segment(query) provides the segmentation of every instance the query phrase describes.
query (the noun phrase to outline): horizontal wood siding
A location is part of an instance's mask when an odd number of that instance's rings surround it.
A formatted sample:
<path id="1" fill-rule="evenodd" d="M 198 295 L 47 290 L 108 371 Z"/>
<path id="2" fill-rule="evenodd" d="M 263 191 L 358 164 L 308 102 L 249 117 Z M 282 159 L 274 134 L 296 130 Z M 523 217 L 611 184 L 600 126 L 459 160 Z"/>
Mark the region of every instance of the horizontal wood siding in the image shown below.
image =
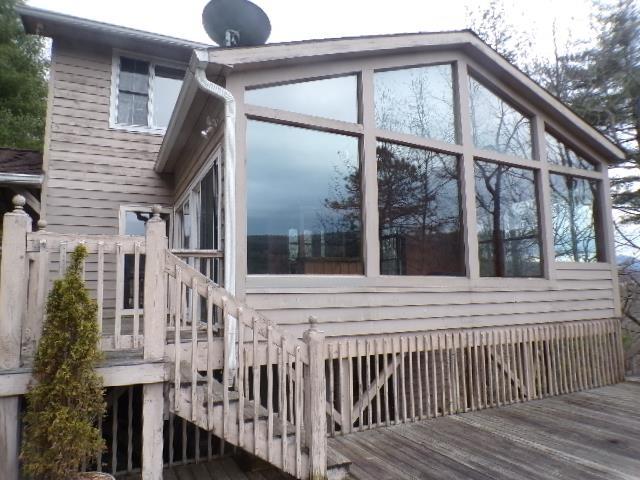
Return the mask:
<path id="1" fill-rule="evenodd" d="M 590 270 L 581 265 L 566 265 L 558 270 L 558 278 L 553 281 L 539 280 L 529 288 L 525 282 L 505 280 L 502 286 L 482 287 L 482 280 L 475 286 L 448 285 L 443 281 L 441 285 L 420 287 L 374 286 L 279 289 L 248 289 L 247 303 L 279 324 L 283 325 L 299 336 L 308 326 L 309 315 L 317 317 L 327 335 L 342 336 L 452 328 L 495 326 L 611 318 L 615 316 L 611 270 L 599 268 Z"/>
<path id="2" fill-rule="evenodd" d="M 110 91 L 112 64 L 112 53 L 109 48 L 86 45 L 71 45 L 57 39 L 53 44 L 51 72 L 53 91 L 51 110 L 50 140 L 43 192 L 43 211 L 50 231 L 63 233 L 102 234 L 117 234 L 119 225 L 119 206 L 127 204 L 149 205 L 154 204 L 171 205 L 173 193 L 171 178 L 154 172 L 154 164 L 163 136 L 143 133 L 134 133 L 109 128 Z"/>

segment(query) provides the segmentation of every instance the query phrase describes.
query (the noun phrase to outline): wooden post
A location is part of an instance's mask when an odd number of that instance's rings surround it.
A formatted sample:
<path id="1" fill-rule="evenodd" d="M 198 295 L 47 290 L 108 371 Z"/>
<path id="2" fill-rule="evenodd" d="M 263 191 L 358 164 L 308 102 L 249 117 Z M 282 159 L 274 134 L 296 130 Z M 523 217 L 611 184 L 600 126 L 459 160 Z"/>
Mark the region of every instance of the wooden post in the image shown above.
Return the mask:
<path id="1" fill-rule="evenodd" d="M 165 274 L 165 256 L 167 248 L 166 226 L 164 221 L 160 218 L 160 206 L 155 205 L 153 209 L 153 215 L 146 225 L 146 247 L 144 293 L 144 359 L 148 361 L 158 361 L 164 358 L 166 331 L 166 304 L 167 300 Z M 163 387 L 162 383 L 143 385 L 143 429 L 142 474 L 143 480 L 162 480 L 163 470 L 163 410 L 164 406 Z"/>
<path id="2" fill-rule="evenodd" d="M 310 317 L 310 329 L 304 332 L 304 341 L 308 345 L 309 357 L 309 365 L 305 367 L 305 416 L 304 420 L 307 444 L 309 451 L 309 479 L 314 480 L 322 480 L 327 478 L 327 445 L 326 406 L 326 385 L 324 361 L 324 335 L 317 330 L 317 321 L 314 317 Z"/>
<path id="3" fill-rule="evenodd" d="M 13 199 L 14 211 L 4 215 L 3 223 L 2 256 L 0 267 L 1 282 L 0 295 L 0 369 L 13 369 L 20 366 L 21 332 L 27 308 L 27 279 L 26 234 L 31 231 L 31 218 L 24 212 L 23 208 L 26 202 L 24 197 L 17 195 Z M 0 478 L 8 480 L 18 480 L 19 476 L 19 396 L 0 398 L 0 470 Z"/>

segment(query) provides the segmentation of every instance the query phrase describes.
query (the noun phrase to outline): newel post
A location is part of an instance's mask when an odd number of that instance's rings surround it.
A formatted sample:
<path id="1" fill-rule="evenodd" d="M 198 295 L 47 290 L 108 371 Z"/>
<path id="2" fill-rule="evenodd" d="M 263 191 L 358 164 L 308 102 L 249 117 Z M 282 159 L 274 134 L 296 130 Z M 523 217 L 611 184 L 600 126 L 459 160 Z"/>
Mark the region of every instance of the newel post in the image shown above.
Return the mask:
<path id="1" fill-rule="evenodd" d="M 148 361 L 162 361 L 165 353 L 167 289 L 165 275 L 165 256 L 168 245 L 165 222 L 160 217 L 161 206 L 154 205 L 153 210 L 153 215 L 146 224 L 144 294 L 144 312 L 143 316 L 144 334 L 144 359 Z M 163 416 L 164 412 L 163 383 L 143 385 L 143 427 L 142 476 L 143 480 L 161 480 L 163 468 Z"/>
<path id="2" fill-rule="evenodd" d="M 316 480 L 327 479 L 327 435 L 326 412 L 326 387 L 324 349 L 324 334 L 317 329 L 317 321 L 316 317 L 309 317 L 310 329 L 304 332 L 303 338 L 308 347 L 309 364 L 304 373 L 305 413 L 304 422 L 309 456 L 310 480 Z"/>
<path id="3" fill-rule="evenodd" d="M 26 202 L 24 197 L 17 195 L 13 198 L 14 211 L 4 215 L 3 223 L 2 254 L 0 265 L 0 369 L 12 369 L 20 366 L 21 334 L 27 308 L 27 278 L 28 268 L 26 254 L 26 234 L 31 231 L 31 219 L 23 209 Z M 8 480 L 19 480 L 19 440 L 18 436 L 19 420 L 19 396 L 0 397 L 0 478 Z"/>

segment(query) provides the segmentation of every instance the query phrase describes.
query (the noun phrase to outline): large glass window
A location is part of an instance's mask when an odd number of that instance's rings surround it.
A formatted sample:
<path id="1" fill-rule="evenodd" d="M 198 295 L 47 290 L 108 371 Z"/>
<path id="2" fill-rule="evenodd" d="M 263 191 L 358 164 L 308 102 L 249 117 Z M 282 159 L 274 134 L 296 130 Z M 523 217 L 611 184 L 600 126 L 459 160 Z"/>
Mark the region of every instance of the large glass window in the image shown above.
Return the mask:
<path id="1" fill-rule="evenodd" d="M 349 122 L 358 123 L 358 84 L 356 75 L 338 77 L 294 83 L 246 90 L 245 99 L 247 103 L 260 106 Z"/>
<path id="2" fill-rule="evenodd" d="M 247 252 L 248 274 L 362 274 L 361 188 L 358 139 L 353 137 L 251 120 L 247 129 L 247 222 L 248 236 Z"/>
<path id="3" fill-rule="evenodd" d="M 376 125 L 381 129 L 454 143 L 456 139 L 452 69 L 450 64 L 375 72 L 375 109 Z"/>
<path id="4" fill-rule="evenodd" d="M 563 166 L 595 171 L 596 169 L 595 165 L 590 162 L 579 155 L 565 144 L 552 135 L 546 132 L 545 135 L 547 159 L 550 163 Z"/>
<path id="5" fill-rule="evenodd" d="M 471 119 L 474 145 L 478 148 L 529 159 L 532 158 L 532 147 L 531 124 L 528 118 L 470 76 L 470 85 Z"/>
<path id="6" fill-rule="evenodd" d="M 458 157 L 421 149 L 386 143 L 378 143 L 377 152 L 378 191 L 380 234 L 380 269 L 382 274 L 397 275 L 465 275 L 464 249 L 462 237 L 458 163 Z"/>
<path id="7" fill-rule="evenodd" d="M 117 110 L 115 116 L 115 121 L 118 125 L 159 128 L 166 128 L 168 124 L 180 91 L 184 75 L 184 71 L 141 60 L 121 57 L 119 63 L 119 74 L 117 86 Z"/>
<path id="8" fill-rule="evenodd" d="M 483 161 L 475 161 L 476 204 L 480 268 L 480 276 L 517 277 L 533 277 L 542 275 L 541 252 L 534 172 L 531 170 Z"/>
<path id="9" fill-rule="evenodd" d="M 592 262 L 598 260 L 599 249 L 597 232 L 598 222 L 596 198 L 597 198 L 598 182 L 566 175 L 550 174 L 555 255 L 556 261 L 585 262 Z"/>

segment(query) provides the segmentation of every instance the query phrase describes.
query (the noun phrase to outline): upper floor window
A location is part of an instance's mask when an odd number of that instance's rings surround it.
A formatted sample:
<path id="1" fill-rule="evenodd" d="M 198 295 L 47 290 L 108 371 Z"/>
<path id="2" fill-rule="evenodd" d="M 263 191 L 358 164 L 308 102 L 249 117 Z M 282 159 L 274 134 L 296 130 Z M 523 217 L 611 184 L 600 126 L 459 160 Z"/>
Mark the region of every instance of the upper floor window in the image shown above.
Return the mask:
<path id="1" fill-rule="evenodd" d="M 530 119 L 470 76 L 470 98 L 471 120 L 474 144 L 478 148 L 528 159 L 532 159 L 532 140 Z"/>
<path id="2" fill-rule="evenodd" d="M 331 78 L 304 81 L 247 90 L 245 95 L 247 103 L 264 107 L 271 108 L 354 123 L 358 122 L 358 83 L 356 74 Z"/>
<path id="3" fill-rule="evenodd" d="M 545 132 L 546 152 L 548 162 L 557 165 L 593 171 L 597 170 L 596 169 L 595 165 L 579 155 L 567 145 L 559 140 L 554 136 L 547 132 Z"/>
<path id="4" fill-rule="evenodd" d="M 375 72 L 375 115 L 377 128 L 452 143 L 456 142 L 453 78 L 451 65 L 436 65 Z"/>
<path id="5" fill-rule="evenodd" d="M 119 126 L 159 130 L 167 127 L 181 87 L 185 71 L 176 68 L 157 64 L 149 61 L 122 56 L 118 58 L 115 80 L 116 84 L 114 89 L 112 101 L 112 124 Z"/>

